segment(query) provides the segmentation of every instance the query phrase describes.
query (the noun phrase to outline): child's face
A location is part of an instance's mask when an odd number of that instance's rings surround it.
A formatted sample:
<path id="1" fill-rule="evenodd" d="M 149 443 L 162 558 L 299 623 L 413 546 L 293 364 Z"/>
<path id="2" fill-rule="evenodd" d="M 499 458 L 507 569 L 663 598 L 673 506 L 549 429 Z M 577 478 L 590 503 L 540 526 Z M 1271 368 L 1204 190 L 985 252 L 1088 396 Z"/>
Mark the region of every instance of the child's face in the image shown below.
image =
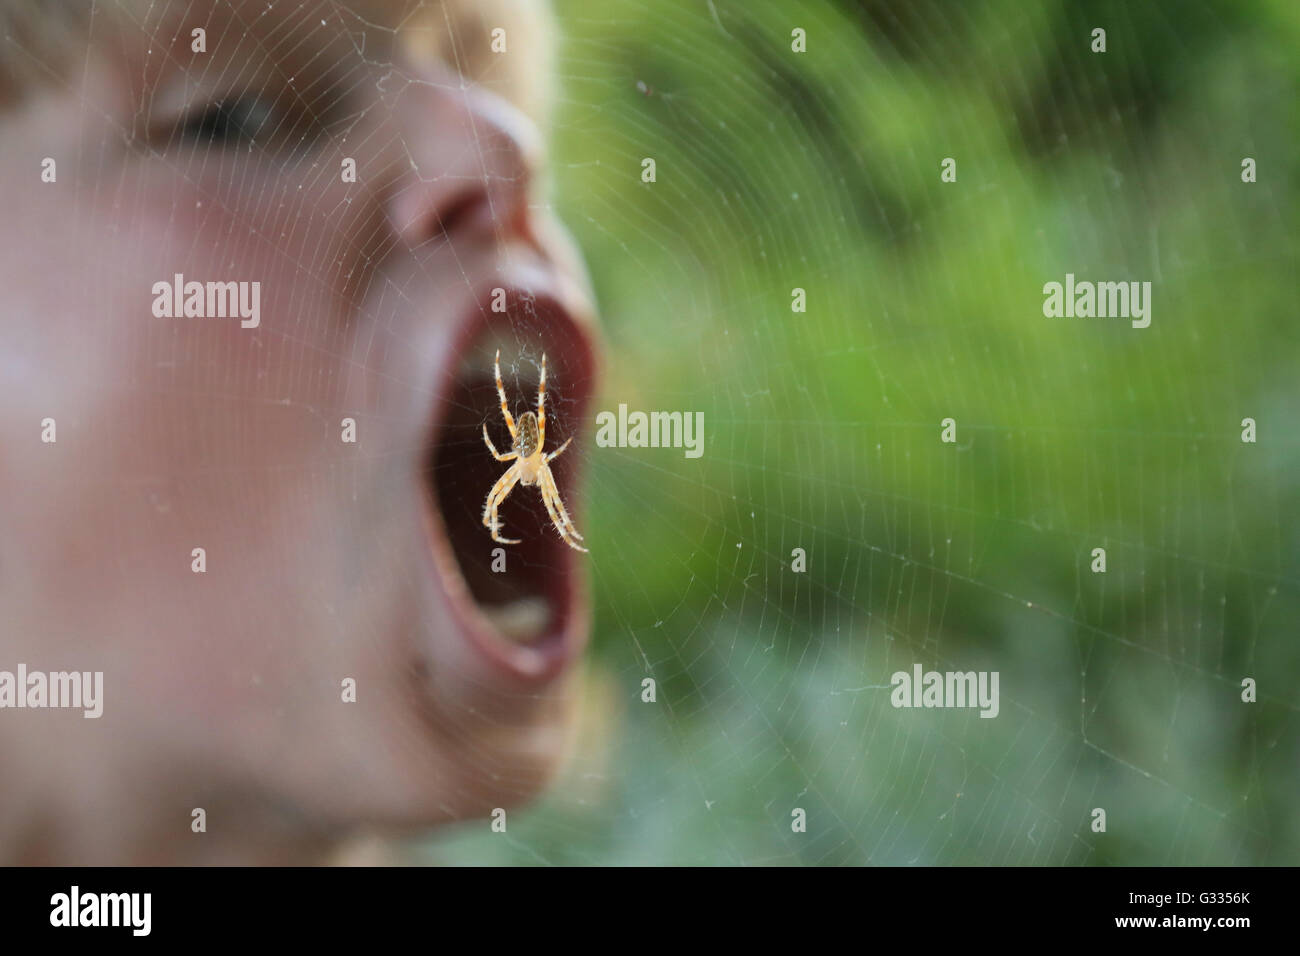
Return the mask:
<path id="1" fill-rule="evenodd" d="M 577 437 L 553 467 L 561 495 L 584 533 L 575 467 L 585 454 L 580 426 L 596 371 L 584 277 L 569 244 L 528 190 L 539 158 L 536 128 L 503 100 L 463 84 L 452 71 L 405 59 L 393 32 L 341 13 L 337 3 L 271 4 L 216 3 L 214 14 L 97 18 L 67 83 L 38 91 L 0 120 L 3 244 L 3 533 L 0 537 L 0 669 L 104 671 L 103 717 L 53 710 L 0 710 L 0 857 L 102 863 L 179 859 L 281 860 L 320 849 L 352 823 L 422 824 L 512 806 L 544 783 L 566 741 L 571 665 L 586 636 L 582 560 L 551 528 L 536 489 L 517 487 L 502 509 L 503 534 L 525 542 L 497 546 L 479 520 L 488 490 L 507 466 L 493 461 L 482 441 L 482 424 L 503 452 L 509 444 L 490 377 L 497 346 L 513 411 L 535 407 L 541 353 L 548 355 L 548 450 Z M 160 317 L 156 285 L 190 281 L 260 283 L 258 325 L 238 317 Z M 191 810 L 206 809 L 207 833 L 191 833 Z M 192 52 L 192 28 L 206 29 L 206 53 Z M 56 182 L 41 182 L 43 158 L 56 160 Z M 55 419 L 56 442 L 41 441 L 45 418 Z M 344 181 L 345 159 L 355 159 L 356 182 Z M 355 442 L 344 441 L 344 419 L 355 420 Z M 510 50 L 523 50 L 531 38 L 511 34 Z M 491 570 L 499 546 L 507 570 Z"/>

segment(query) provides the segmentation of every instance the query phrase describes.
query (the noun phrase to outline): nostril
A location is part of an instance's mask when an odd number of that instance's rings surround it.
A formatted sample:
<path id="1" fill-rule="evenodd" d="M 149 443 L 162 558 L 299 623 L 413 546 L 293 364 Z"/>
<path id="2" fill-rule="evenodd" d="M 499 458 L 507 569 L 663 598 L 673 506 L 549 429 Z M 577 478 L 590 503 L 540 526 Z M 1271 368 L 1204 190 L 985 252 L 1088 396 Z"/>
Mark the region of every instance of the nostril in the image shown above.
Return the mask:
<path id="1" fill-rule="evenodd" d="M 392 229 L 410 247 L 417 248 L 431 241 L 454 236 L 465 231 L 482 228 L 481 222 L 492 216 L 492 201 L 485 183 L 472 181 L 454 188 L 444 179 L 436 182 L 420 183 L 395 194 L 389 206 L 389 215 Z"/>
<path id="2" fill-rule="evenodd" d="M 481 183 L 466 188 L 452 195 L 431 211 L 426 221 L 413 223 L 413 245 L 438 239 L 454 239 L 459 236 L 486 236 L 490 238 L 509 236 L 531 239 L 527 207 L 513 203 L 505 192 L 494 192 Z"/>
<path id="3" fill-rule="evenodd" d="M 490 198 L 486 189 L 480 185 L 457 192 L 441 209 L 435 209 L 431 226 L 428 232 L 430 238 L 449 237 L 466 228 L 476 216 L 490 211 Z"/>

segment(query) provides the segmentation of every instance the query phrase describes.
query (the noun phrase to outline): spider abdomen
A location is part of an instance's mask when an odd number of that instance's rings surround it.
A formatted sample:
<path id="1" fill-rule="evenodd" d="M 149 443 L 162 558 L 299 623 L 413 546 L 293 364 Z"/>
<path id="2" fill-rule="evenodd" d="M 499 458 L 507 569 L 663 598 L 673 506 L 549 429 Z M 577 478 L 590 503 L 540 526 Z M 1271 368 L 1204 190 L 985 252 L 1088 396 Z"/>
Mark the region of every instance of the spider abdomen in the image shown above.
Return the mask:
<path id="1" fill-rule="evenodd" d="M 530 458 L 538 452 L 540 446 L 538 421 L 536 415 L 530 411 L 522 415 L 518 422 L 518 435 L 515 441 L 513 449 L 521 459 Z"/>

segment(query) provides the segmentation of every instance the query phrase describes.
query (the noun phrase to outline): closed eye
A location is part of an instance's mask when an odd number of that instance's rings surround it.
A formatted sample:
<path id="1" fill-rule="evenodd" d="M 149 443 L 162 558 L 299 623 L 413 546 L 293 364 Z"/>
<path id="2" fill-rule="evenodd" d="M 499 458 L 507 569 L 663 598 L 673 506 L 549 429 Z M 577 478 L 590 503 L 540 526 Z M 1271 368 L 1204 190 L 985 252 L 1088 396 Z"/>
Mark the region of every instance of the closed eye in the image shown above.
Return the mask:
<path id="1" fill-rule="evenodd" d="M 213 98 L 191 108 L 167 128 L 159 130 L 154 134 L 173 146 L 209 149 L 244 147 L 272 149 L 282 154 L 297 154 L 315 149 L 325 137 L 332 124 L 340 123 L 352 99 L 338 84 L 321 81 L 322 93 L 313 96 L 310 109 L 298 93 L 291 89 L 258 87 Z"/>
<path id="2" fill-rule="evenodd" d="M 246 95 L 230 99 L 219 99 L 190 112 L 182 119 L 178 132 L 182 142 L 195 145 L 212 146 L 250 144 L 275 132 L 277 115 L 275 107 L 260 96 Z"/>

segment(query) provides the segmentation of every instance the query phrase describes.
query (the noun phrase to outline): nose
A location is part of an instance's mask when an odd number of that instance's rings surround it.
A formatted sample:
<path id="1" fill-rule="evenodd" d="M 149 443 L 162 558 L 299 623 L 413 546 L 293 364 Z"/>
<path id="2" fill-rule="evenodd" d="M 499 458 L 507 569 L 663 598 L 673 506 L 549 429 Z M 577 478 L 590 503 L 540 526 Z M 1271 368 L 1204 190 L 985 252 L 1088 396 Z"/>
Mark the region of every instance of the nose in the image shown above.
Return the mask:
<path id="1" fill-rule="evenodd" d="M 457 82 L 450 84 L 413 84 L 400 99 L 397 111 L 403 153 L 385 203 L 392 228 L 402 242 L 413 248 L 437 238 L 475 234 L 501 241 L 518 240 L 538 244 L 530 219 L 529 202 L 543 152 L 541 135 L 532 120 L 501 97 L 481 88 Z"/>

